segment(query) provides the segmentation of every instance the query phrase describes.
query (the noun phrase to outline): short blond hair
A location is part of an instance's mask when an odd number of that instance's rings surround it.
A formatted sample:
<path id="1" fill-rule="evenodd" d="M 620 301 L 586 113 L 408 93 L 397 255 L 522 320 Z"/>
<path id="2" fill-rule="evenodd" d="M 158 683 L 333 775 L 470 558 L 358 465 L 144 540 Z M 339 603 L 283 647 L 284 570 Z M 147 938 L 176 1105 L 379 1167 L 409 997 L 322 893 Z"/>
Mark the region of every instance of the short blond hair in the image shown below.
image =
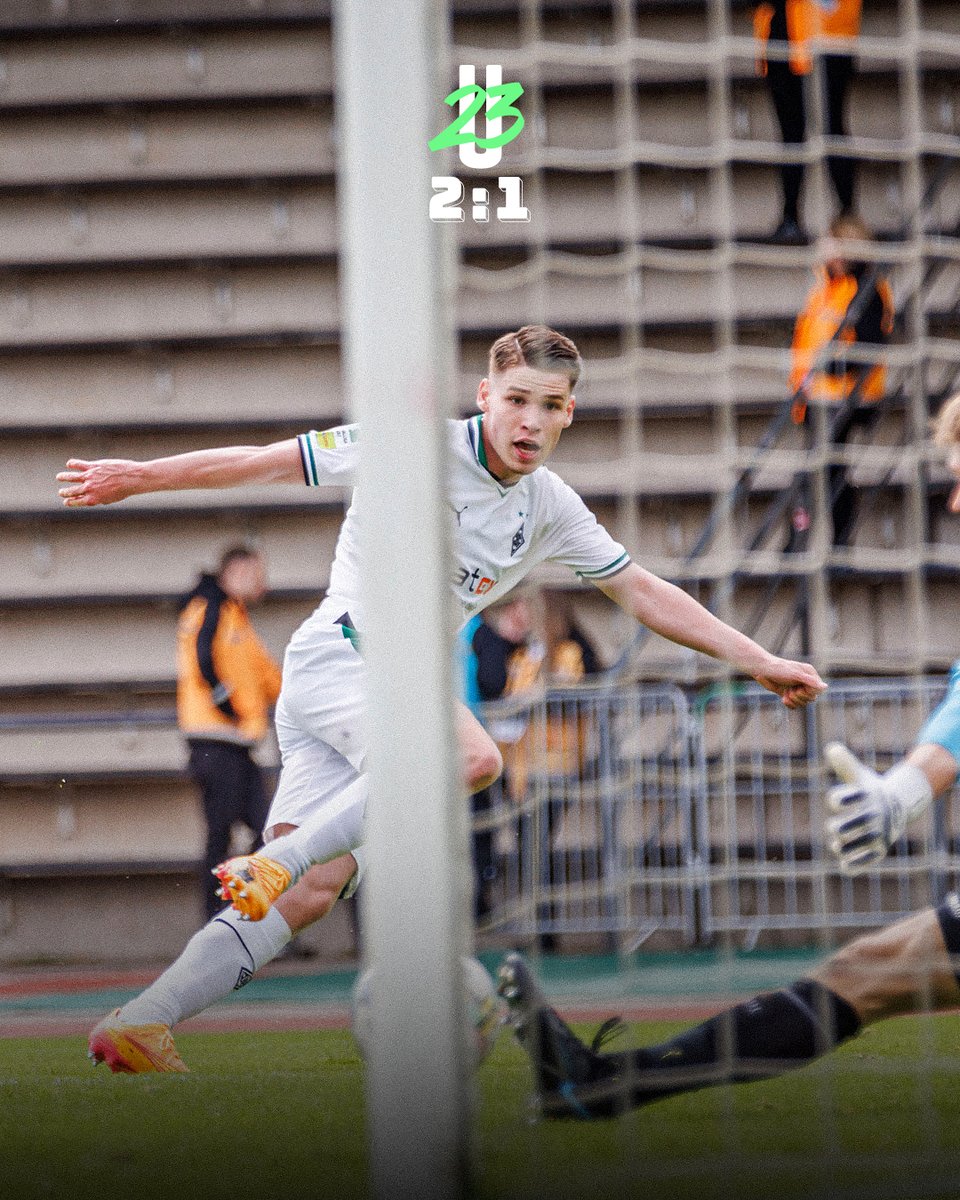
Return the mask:
<path id="1" fill-rule="evenodd" d="M 947 400 L 936 416 L 932 419 L 931 424 L 934 443 L 939 446 L 946 448 L 960 445 L 960 392 Z"/>
<path id="2" fill-rule="evenodd" d="M 494 342 L 490 349 L 488 367 L 491 375 L 519 366 L 527 366 L 541 371 L 561 373 L 568 377 L 571 389 L 576 385 L 582 368 L 582 361 L 579 351 L 571 339 L 544 325 L 531 325 L 503 335 Z"/>

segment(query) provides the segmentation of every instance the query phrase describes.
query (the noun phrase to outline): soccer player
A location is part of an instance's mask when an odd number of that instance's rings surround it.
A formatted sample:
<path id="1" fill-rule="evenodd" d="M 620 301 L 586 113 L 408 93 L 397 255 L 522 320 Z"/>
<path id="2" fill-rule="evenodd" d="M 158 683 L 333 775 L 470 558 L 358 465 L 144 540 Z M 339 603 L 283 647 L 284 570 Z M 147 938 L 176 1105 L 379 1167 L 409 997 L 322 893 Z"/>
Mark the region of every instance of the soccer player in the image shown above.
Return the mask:
<path id="1" fill-rule="evenodd" d="M 954 891 L 940 904 L 851 941 L 805 977 L 782 990 L 753 997 L 662 1043 L 622 1053 L 599 1053 L 608 1022 L 589 1048 L 579 1040 L 546 1001 L 527 963 L 517 953 L 508 956 L 499 970 L 499 989 L 509 1005 L 514 1032 L 531 1057 L 542 1112 L 549 1117 L 604 1118 L 692 1089 L 775 1076 L 819 1058 L 876 1021 L 907 1013 L 960 1007 L 960 896 Z M 954 783 L 960 764 L 960 661 L 953 666 L 947 697 L 925 724 L 911 753 L 882 776 L 868 769 L 838 742 L 826 747 L 826 760 L 842 781 L 828 792 L 827 842 L 846 873 L 857 874 L 882 859 L 910 822 Z M 960 514 L 960 393 L 946 402 L 934 422 L 934 442 L 948 449 L 948 466 L 956 482 L 947 503 L 951 512 Z"/>
<path id="2" fill-rule="evenodd" d="M 185 1069 L 173 1050 L 169 1027 L 226 994 L 277 954 L 292 934 L 326 913 L 342 890 L 353 888 L 363 867 L 362 826 L 367 794 L 363 730 L 364 668 L 357 642 L 364 626 L 357 558 L 358 509 L 355 497 L 341 527 L 326 598 L 294 635 L 285 654 L 282 689 L 275 716 L 283 766 L 265 831 L 268 852 L 231 860 L 216 872 L 233 907 L 196 934 L 180 957 L 147 991 L 101 1023 L 91 1036 L 91 1054 L 117 1070 Z M 583 364 L 572 341 L 543 326 L 528 326 L 499 338 L 490 349 L 488 375 L 478 384 L 478 415 L 449 423 L 448 501 L 455 554 L 453 591 L 465 621 L 509 592 L 540 562 L 559 561 L 599 588 L 641 623 L 678 643 L 723 660 L 798 707 L 812 701 L 825 686 L 812 666 L 776 657 L 708 612 L 685 592 L 642 569 L 596 520 L 575 492 L 544 466 L 574 416 L 574 388 Z M 357 426 L 345 426 L 260 447 L 243 446 L 203 450 L 149 461 L 72 459 L 57 477 L 63 502 L 70 507 L 94 506 L 156 491 L 302 481 L 313 486 L 348 482 L 360 454 Z M 464 705 L 458 706 L 457 728 L 465 787 L 475 791 L 496 779 L 503 762 L 494 743 Z"/>

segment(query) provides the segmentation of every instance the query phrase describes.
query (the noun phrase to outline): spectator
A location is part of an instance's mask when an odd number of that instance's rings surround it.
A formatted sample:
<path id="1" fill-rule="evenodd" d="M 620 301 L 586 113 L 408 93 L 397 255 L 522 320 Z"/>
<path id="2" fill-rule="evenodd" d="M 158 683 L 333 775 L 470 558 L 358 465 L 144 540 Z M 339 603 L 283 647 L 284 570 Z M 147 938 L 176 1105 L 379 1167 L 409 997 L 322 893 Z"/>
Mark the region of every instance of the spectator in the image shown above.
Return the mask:
<path id="1" fill-rule="evenodd" d="M 570 687 L 600 669 L 595 651 L 574 620 L 565 594 L 541 595 L 531 604 L 539 636 L 532 635 L 511 655 L 504 696 L 530 698 L 530 705 L 516 716 L 514 735 L 510 743 L 499 742 L 504 761 L 504 790 L 521 809 L 519 845 L 522 860 L 534 859 L 540 886 L 551 891 L 567 877 L 565 854 L 553 846 L 567 805 L 578 802 L 583 768 L 594 744 L 594 722 L 578 703 L 556 697 L 537 703 L 544 689 Z M 549 929 L 539 931 L 539 948 L 551 952 L 558 948 L 555 934 Z M 555 911 L 549 900 L 537 906 L 540 923 L 552 925 Z"/>
<path id="2" fill-rule="evenodd" d="M 574 622 L 566 596 L 556 595 L 541 600 L 539 622 L 542 628 L 542 638 L 531 636 L 511 657 L 504 695 L 512 696 L 533 693 L 537 688 L 575 684 L 600 669 L 596 654 L 590 642 Z M 530 773 L 556 777 L 578 775 L 585 743 L 584 723 L 578 716 L 570 717 L 558 712 L 549 713 L 545 723 L 533 718 L 511 748 L 500 746 L 504 756 L 504 770 L 508 771 L 512 795 L 519 800 L 525 795 Z"/>
<path id="3" fill-rule="evenodd" d="M 468 680 L 468 701 L 473 706 L 501 698 L 507 687 L 510 657 L 527 642 L 533 630 L 530 603 L 525 591 L 519 591 L 500 604 L 492 606 L 466 627 L 463 632 L 470 651 L 467 670 Z"/>
<path id="4" fill-rule="evenodd" d="M 831 405 L 830 436 L 832 446 L 843 447 L 857 428 L 868 432 L 876 421 L 877 403 L 885 392 L 886 370 L 878 354 L 876 361 L 848 362 L 847 350 L 852 345 L 881 346 L 888 343 L 893 330 L 894 310 L 892 290 L 887 280 L 870 264 L 856 258 L 857 247 L 873 240 L 869 229 L 857 216 L 849 215 L 835 218 L 824 246 L 822 269 L 796 321 L 792 352 L 791 389 L 796 396 L 793 413 L 796 424 L 807 422 L 809 401 Z M 832 463 L 828 476 L 834 546 L 849 545 L 856 516 L 856 498 L 845 463 Z"/>
<path id="5" fill-rule="evenodd" d="M 770 0 L 756 7 L 753 26 L 759 43 L 758 70 L 767 80 L 784 147 L 801 145 L 807 138 L 808 115 L 805 79 L 813 70 L 814 40 L 821 37 L 849 42 L 850 50 L 826 52 L 820 56 L 823 87 L 823 113 L 826 133 L 831 137 L 848 136 L 846 113 L 848 91 L 855 72 L 852 45 L 860 32 L 861 0 Z M 802 161 L 794 160 L 781 164 L 782 218 L 772 238 L 783 243 L 799 243 L 806 240 L 800 213 L 800 203 L 805 171 Z M 854 160 L 845 154 L 831 154 L 826 161 L 841 215 L 853 212 L 856 182 Z M 768 56 L 767 49 L 770 42 L 789 51 L 786 59 Z"/>
<path id="6" fill-rule="evenodd" d="M 279 696 L 281 671 L 254 633 L 246 607 L 261 600 L 266 588 L 266 568 L 259 552 L 239 544 L 223 552 L 216 575 L 202 573 L 194 590 L 185 599 L 177 629 L 177 706 L 179 726 L 189 745 L 189 769 L 200 790 L 207 830 L 203 877 L 204 904 L 208 919 L 221 910 L 212 869 L 227 855 L 233 825 L 240 820 L 259 837 L 269 808 L 261 769 L 250 754 L 269 729 L 270 710 Z"/>

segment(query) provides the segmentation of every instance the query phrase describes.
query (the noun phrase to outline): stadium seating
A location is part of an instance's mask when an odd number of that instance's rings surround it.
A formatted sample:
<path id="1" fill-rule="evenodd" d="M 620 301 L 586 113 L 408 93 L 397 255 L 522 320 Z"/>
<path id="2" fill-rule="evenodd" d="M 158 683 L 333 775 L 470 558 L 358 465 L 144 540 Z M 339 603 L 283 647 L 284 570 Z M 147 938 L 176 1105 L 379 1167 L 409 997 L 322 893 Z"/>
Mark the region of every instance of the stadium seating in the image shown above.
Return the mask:
<path id="1" fill-rule="evenodd" d="M 305 343 L 281 345 L 243 344 L 226 347 L 145 347 L 136 345 L 106 349 L 58 352 L 54 355 L 11 351 L 5 355 L 0 390 L 3 402 L 0 425 L 6 437 L 13 437 L 19 428 L 24 441 L 39 432 L 101 437 L 108 430 L 136 430 L 140 426 L 210 431 L 205 436 L 217 438 L 241 425 L 254 437 L 270 436 L 270 431 L 329 425 L 340 419 L 343 403 L 336 346 Z M 45 487 L 42 502 L 46 505 L 51 499 Z"/>
<path id="2" fill-rule="evenodd" d="M 255 619 L 276 654 L 325 586 L 344 496 L 274 488 L 146 497 L 96 514 L 63 510 L 52 477 L 68 456 L 144 457 L 229 441 L 257 443 L 346 420 L 341 378 L 332 38 L 327 0 L 141 0 L 136 4 L 26 0 L 3 11 L 0 155 L 0 719 L 0 918 L 15 899 L 15 920 L 0 919 L 0 962 L 40 956 L 53 943 L 66 958 L 120 953 L 133 891 L 148 898 L 170 931 L 137 952 L 167 954 L 189 933 L 201 830 L 171 714 L 176 599 L 227 542 L 249 537 L 267 550 L 274 592 Z M 787 346 L 817 248 L 770 244 L 778 210 L 777 133 L 764 85 L 754 74 L 747 2 L 731 3 L 730 53 L 720 88 L 706 0 L 521 4 L 520 0 L 452 0 L 455 61 L 496 62 L 525 84 L 526 130 L 491 174 L 520 174 L 534 222 L 462 222 L 457 322 L 461 361 L 457 408 L 470 412 L 488 341 L 509 326 L 546 319 L 574 335 L 588 359 L 575 422 L 557 451 L 556 467 L 646 566 L 685 583 L 738 624 L 757 616 L 756 634 L 837 673 L 944 670 L 954 655 L 959 532 L 941 513 L 946 473 L 922 440 L 927 406 L 957 384 L 960 105 L 954 0 L 924 2 L 916 71 L 873 40 L 900 36 L 897 0 L 865 5 L 865 56 L 851 96 L 851 124 L 861 159 L 861 203 L 891 260 L 904 349 L 875 445 L 851 452 L 855 483 L 870 497 L 852 547 L 832 550 L 825 534 L 804 555 L 782 556 L 788 514 L 746 555 L 755 528 L 805 463 L 802 431 L 790 426 L 752 480 L 749 502 L 724 517 L 723 504 L 786 398 Z M 632 651 L 629 623 L 594 594 L 577 591 L 577 609 L 608 661 L 626 661 L 646 679 L 692 678 L 688 655 L 653 639 Z M 831 208 L 822 163 L 814 161 L 808 186 L 808 227 L 820 233 Z M 954 162 L 923 215 L 912 212 L 937 165 L 939 139 L 949 140 Z M 563 825 L 562 845 L 596 845 L 596 813 L 584 810 Z M 71 945 L 55 939 L 55 912 L 67 897 L 84 915 Z M 720 513 L 720 534 L 696 563 L 689 560 L 705 521 Z M 927 394 L 913 384 L 911 347 L 924 343 Z M 118 933 L 96 942 L 96 907 L 103 904 Z M 726 158 L 711 139 L 718 111 L 729 121 Z M 639 817 L 623 837 L 639 846 L 650 832 Z M 912 301 L 920 273 L 932 262 L 943 267 Z M 567 572 L 546 571 L 549 586 L 576 588 Z M 810 597 L 806 626 L 790 619 L 804 594 Z"/>

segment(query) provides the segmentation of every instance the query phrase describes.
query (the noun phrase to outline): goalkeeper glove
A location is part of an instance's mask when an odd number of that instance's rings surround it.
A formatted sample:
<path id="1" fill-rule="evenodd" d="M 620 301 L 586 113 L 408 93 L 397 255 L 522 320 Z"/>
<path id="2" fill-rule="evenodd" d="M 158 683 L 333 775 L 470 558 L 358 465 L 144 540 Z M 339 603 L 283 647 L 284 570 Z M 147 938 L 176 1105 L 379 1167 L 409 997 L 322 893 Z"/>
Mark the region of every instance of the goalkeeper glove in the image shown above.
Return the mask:
<path id="1" fill-rule="evenodd" d="M 867 767 L 843 744 L 834 742 L 826 746 L 824 753 L 827 764 L 841 782 L 827 793 L 827 804 L 835 815 L 828 818 L 825 825 L 829 850 L 838 858 L 842 872 L 856 874 L 882 860 L 890 847 L 903 833 L 908 823 L 925 810 L 933 799 L 931 786 L 924 772 L 905 760 L 881 775 Z"/>

